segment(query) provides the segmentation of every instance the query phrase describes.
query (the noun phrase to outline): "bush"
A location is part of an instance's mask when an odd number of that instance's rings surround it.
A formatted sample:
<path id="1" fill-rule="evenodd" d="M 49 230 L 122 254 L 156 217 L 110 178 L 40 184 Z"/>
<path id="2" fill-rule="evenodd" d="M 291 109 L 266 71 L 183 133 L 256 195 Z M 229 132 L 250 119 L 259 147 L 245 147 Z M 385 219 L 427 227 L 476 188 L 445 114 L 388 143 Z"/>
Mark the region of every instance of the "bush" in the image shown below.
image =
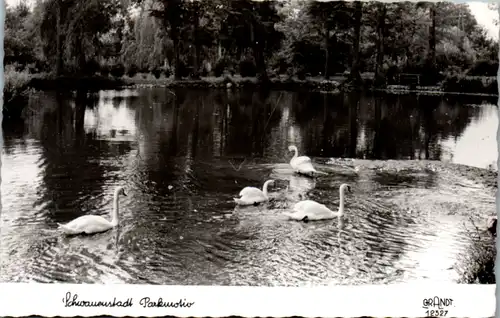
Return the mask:
<path id="1" fill-rule="evenodd" d="M 33 77 L 28 71 L 19 72 L 15 70 L 15 67 L 7 65 L 4 70 L 4 95 L 3 112 L 6 117 L 10 117 L 12 116 L 16 117 L 20 116 L 25 104 L 25 99 L 29 90 L 29 85 Z"/>
<path id="2" fill-rule="evenodd" d="M 15 68 L 6 65 L 4 72 L 4 91 L 5 103 L 6 103 L 17 97 L 21 95 L 24 90 L 26 90 L 33 76 L 26 71 L 19 72 L 15 70 Z"/>
<path id="3" fill-rule="evenodd" d="M 217 77 L 219 77 L 223 75 L 224 71 L 227 66 L 226 60 L 224 59 L 220 59 L 220 60 L 216 62 L 216 64 L 214 68 L 214 75 Z"/>
<path id="4" fill-rule="evenodd" d="M 93 75 L 99 71 L 100 70 L 100 66 L 98 62 L 93 59 L 88 61 L 87 61 L 84 68 L 82 73 L 86 75 Z"/>
<path id="5" fill-rule="evenodd" d="M 131 64 L 128 69 L 127 72 L 127 76 L 131 77 L 131 78 L 135 76 L 138 72 L 138 68 L 135 64 Z"/>
<path id="6" fill-rule="evenodd" d="M 159 79 L 161 75 L 162 72 L 161 69 L 157 68 L 155 69 L 153 69 L 151 73 L 153 74 L 156 79 Z"/>
<path id="7" fill-rule="evenodd" d="M 301 67 L 297 70 L 296 74 L 299 80 L 305 80 L 306 78 L 306 73 L 305 68 Z"/>
<path id="8" fill-rule="evenodd" d="M 110 72 L 112 76 L 117 77 L 122 77 L 125 73 L 125 68 L 122 63 L 118 63 L 114 65 L 111 68 Z"/>
<path id="9" fill-rule="evenodd" d="M 253 59 L 249 58 L 246 58 L 241 61 L 240 62 L 239 68 L 239 72 L 242 77 L 255 77 L 257 72 L 256 67 L 256 65 Z"/>
<path id="10" fill-rule="evenodd" d="M 443 90 L 447 92 L 477 93 L 490 94 L 494 95 L 498 94 L 497 78 L 493 77 L 474 77 L 459 75 L 454 75 L 452 76 L 446 77 L 442 83 Z"/>
<path id="11" fill-rule="evenodd" d="M 170 68 L 165 68 L 163 72 L 165 77 L 168 78 L 172 75 L 172 72 Z"/>
<path id="12" fill-rule="evenodd" d="M 467 71 L 467 75 L 472 76 L 497 76 L 498 69 L 499 67 L 499 62 L 497 61 L 485 60 L 479 60 Z"/>
<path id="13" fill-rule="evenodd" d="M 187 63 L 186 62 L 181 60 L 180 65 L 180 74 L 181 78 L 184 78 L 190 76 L 190 68 L 189 68 Z"/>
<path id="14" fill-rule="evenodd" d="M 200 71 L 200 76 L 204 77 L 208 76 L 208 72 L 209 73 L 206 66 L 204 65 L 203 65 Z"/>
<path id="15" fill-rule="evenodd" d="M 109 66 L 105 65 L 103 66 L 101 66 L 100 71 L 99 71 L 102 76 L 107 77 L 109 75 L 110 71 L 110 70 Z"/>
<path id="16" fill-rule="evenodd" d="M 460 276 L 459 283 L 464 283 L 495 284 L 496 282 L 494 267 L 495 267 L 496 251 L 495 241 L 494 237 L 478 228 L 472 220 L 471 221 L 475 229 L 474 231 L 466 230 L 471 240 L 471 245 L 461 258 L 462 261 L 457 270 Z"/>

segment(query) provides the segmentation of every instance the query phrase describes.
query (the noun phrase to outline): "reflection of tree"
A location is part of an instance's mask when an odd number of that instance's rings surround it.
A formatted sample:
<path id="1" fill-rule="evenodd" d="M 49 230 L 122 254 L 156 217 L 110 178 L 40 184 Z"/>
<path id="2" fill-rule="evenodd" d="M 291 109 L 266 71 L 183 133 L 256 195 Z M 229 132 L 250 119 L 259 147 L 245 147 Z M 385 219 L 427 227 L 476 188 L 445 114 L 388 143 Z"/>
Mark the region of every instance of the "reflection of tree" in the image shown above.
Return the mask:
<path id="1" fill-rule="evenodd" d="M 352 157 L 363 157 L 375 159 L 406 159 L 423 158 L 439 160 L 442 152 L 440 143 L 444 138 L 460 136 L 472 118 L 478 115 L 479 109 L 465 106 L 458 103 L 451 103 L 441 97 L 432 96 L 396 95 L 385 95 L 364 96 L 357 92 L 333 95 L 316 93 L 294 93 L 297 97 L 291 99 L 293 103 L 291 111 L 296 123 L 301 127 L 304 143 L 304 151 L 313 156 Z"/>
<path id="2" fill-rule="evenodd" d="M 348 156 L 352 158 L 356 157 L 357 144 L 358 134 L 358 114 L 360 97 L 358 93 L 354 93 L 347 96 L 349 108 L 349 141 Z"/>
<path id="3" fill-rule="evenodd" d="M 380 158 L 381 156 L 381 149 L 383 145 L 379 143 L 383 140 L 380 138 L 381 128 L 381 123 L 382 125 L 381 118 L 382 115 L 381 110 L 381 101 L 378 97 L 373 100 L 374 110 L 375 108 L 374 118 L 373 137 L 372 139 L 373 141 L 371 153 L 374 158 Z"/>
<path id="4" fill-rule="evenodd" d="M 431 96 L 422 96 L 418 97 L 408 96 L 385 96 L 381 98 L 375 97 L 372 103 L 374 107 L 373 111 L 367 107 L 363 110 L 374 115 L 363 115 L 366 119 L 364 125 L 372 136 L 368 140 L 368 149 L 372 149 L 366 154 L 370 158 L 393 159 L 413 159 L 417 153 L 419 158 L 439 160 L 442 152 L 439 141 L 450 136 L 457 136 L 461 134 L 474 114 L 474 109 L 456 104 L 448 104 L 439 97 Z"/>
<path id="5" fill-rule="evenodd" d="M 312 93 L 307 96 L 303 95 L 298 98 L 300 104 L 293 107 L 292 112 L 296 122 L 304 131 L 304 145 L 309 155 L 314 156 L 332 156 L 334 157 L 345 156 L 349 154 L 349 146 L 351 143 L 351 137 L 350 116 L 352 114 L 349 108 L 349 99 L 344 97 L 344 94 L 324 94 Z"/>
<path id="6" fill-rule="evenodd" d="M 228 121 L 226 139 L 226 154 L 239 155 L 246 157 L 263 157 L 265 148 L 269 143 L 268 136 L 272 128 L 277 126 L 281 117 L 281 110 L 278 106 L 279 98 L 279 94 L 269 94 L 269 92 L 263 91 L 254 92 L 252 91 L 242 91 L 236 93 L 234 97 L 229 99 L 228 103 L 230 110 L 230 114 Z"/>

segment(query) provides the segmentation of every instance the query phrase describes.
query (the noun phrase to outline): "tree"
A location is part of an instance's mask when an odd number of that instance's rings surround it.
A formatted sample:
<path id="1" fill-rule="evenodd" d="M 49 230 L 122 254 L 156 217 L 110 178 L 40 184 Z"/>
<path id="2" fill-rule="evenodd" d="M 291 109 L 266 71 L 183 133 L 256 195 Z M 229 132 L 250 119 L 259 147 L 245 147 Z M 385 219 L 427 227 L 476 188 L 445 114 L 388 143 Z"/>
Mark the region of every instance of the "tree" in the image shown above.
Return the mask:
<path id="1" fill-rule="evenodd" d="M 256 67 L 259 80 L 264 81 L 268 81 L 266 58 L 273 53 L 280 47 L 283 36 L 283 34 L 274 27 L 281 19 L 277 12 L 277 7 L 279 3 L 270 1 L 232 0 L 227 8 L 227 17 L 223 23 L 222 29 L 222 33 L 225 38 L 225 46 L 227 50 L 232 51 L 236 48 L 236 55 L 241 61 L 241 56 L 245 49 L 251 48 Z"/>
<path id="2" fill-rule="evenodd" d="M 150 15 L 158 19 L 162 22 L 164 29 L 168 31 L 169 36 L 173 43 L 174 59 L 175 68 L 174 73 L 175 80 L 181 80 L 181 65 L 180 52 L 181 48 L 180 43 L 180 39 L 181 29 L 185 21 L 186 15 L 186 11 L 184 5 L 184 1 L 180 0 L 153 0 L 153 6 L 150 10 Z"/>
<path id="3" fill-rule="evenodd" d="M 375 72 L 375 85 L 380 86 L 385 83 L 385 79 L 383 73 L 384 48 L 385 34 L 385 24 L 387 9 L 386 5 L 381 1 L 378 5 L 378 11 L 377 34 L 377 40 L 376 44 L 377 48 L 377 52 Z"/>
<path id="4" fill-rule="evenodd" d="M 361 82 L 360 67 L 360 43 L 362 16 L 362 1 L 356 1 L 354 5 L 354 27 L 353 50 L 353 58 L 350 76 L 351 80 L 352 80 L 357 84 Z"/>
<path id="5" fill-rule="evenodd" d="M 60 74 L 64 66 L 69 66 L 75 72 L 88 71 L 87 64 L 94 60 L 102 44 L 100 35 L 108 31 L 112 27 L 111 19 L 117 12 L 117 2 L 114 0 L 91 0 L 83 2 L 75 0 L 47 0 L 49 1 L 37 3 L 43 13 L 40 23 L 40 29 L 43 41 L 44 53 L 48 61 L 56 65 L 56 72 Z M 56 41 L 56 48 L 53 44 L 54 38 Z"/>
<path id="6" fill-rule="evenodd" d="M 315 26 L 315 30 L 321 37 L 323 42 L 324 58 L 324 75 L 325 79 L 329 78 L 331 70 L 329 63 L 331 59 L 330 52 L 333 38 L 334 46 L 337 41 L 337 37 L 340 33 L 345 32 L 349 26 L 350 18 L 350 11 L 347 3 L 343 1 L 331 1 L 327 2 L 313 1 L 309 5 L 307 10 L 311 18 L 310 22 Z"/>
<path id="7" fill-rule="evenodd" d="M 6 7 L 4 33 L 4 64 L 18 63 L 24 66 L 25 65 L 34 62 L 35 58 L 35 52 L 34 41 L 30 41 L 33 35 L 29 27 L 30 13 L 29 8 L 25 2 L 20 2 L 16 7 Z"/>

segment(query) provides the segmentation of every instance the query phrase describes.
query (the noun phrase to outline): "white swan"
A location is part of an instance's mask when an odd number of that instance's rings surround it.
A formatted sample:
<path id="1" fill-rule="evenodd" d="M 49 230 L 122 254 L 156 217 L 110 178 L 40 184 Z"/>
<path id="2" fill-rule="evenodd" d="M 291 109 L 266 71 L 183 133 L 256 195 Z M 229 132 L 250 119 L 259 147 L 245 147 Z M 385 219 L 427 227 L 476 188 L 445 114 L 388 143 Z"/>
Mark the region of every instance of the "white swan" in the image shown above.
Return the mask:
<path id="1" fill-rule="evenodd" d="M 496 236 L 497 222 L 497 216 L 491 216 L 493 217 L 489 217 L 487 221 L 487 229 L 492 235 Z"/>
<path id="2" fill-rule="evenodd" d="M 342 184 L 339 189 L 340 197 L 340 201 L 339 208 L 337 212 L 331 210 L 324 205 L 311 200 L 307 200 L 296 203 L 293 209 L 293 213 L 284 213 L 289 219 L 299 221 L 305 221 L 303 222 L 312 221 L 330 219 L 343 216 L 344 212 L 344 193 L 347 188 L 347 192 L 351 192 L 350 186 L 346 184 Z"/>
<path id="3" fill-rule="evenodd" d="M 292 159 L 290 160 L 290 164 L 293 170 L 297 173 L 313 177 L 314 175 L 319 173 L 313 166 L 310 158 L 306 156 L 298 156 L 298 150 L 296 146 L 292 145 L 288 147 L 289 152 L 290 151 L 294 151 L 294 155 Z"/>
<path id="4" fill-rule="evenodd" d="M 241 190 L 239 194 L 240 198 L 234 198 L 234 201 L 239 205 L 257 205 L 262 202 L 268 201 L 268 191 L 267 189 L 269 184 L 273 184 L 275 180 L 267 180 L 263 186 L 263 191 L 255 187 L 246 187 L 242 190 Z"/>
<path id="5" fill-rule="evenodd" d="M 83 234 L 90 234 L 102 232 L 106 231 L 118 225 L 118 221 L 119 207 L 118 198 L 120 194 L 126 196 L 126 194 L 123 187 L 120 186 L 115 189 L 114 194 L 112 216 L 111 222 L 100 216 L 94 215 L 85 215 L 77 218 L 73 220 L 66 224 L 58 224 L 60 229 L 66 234 L 70 235 Z"/>

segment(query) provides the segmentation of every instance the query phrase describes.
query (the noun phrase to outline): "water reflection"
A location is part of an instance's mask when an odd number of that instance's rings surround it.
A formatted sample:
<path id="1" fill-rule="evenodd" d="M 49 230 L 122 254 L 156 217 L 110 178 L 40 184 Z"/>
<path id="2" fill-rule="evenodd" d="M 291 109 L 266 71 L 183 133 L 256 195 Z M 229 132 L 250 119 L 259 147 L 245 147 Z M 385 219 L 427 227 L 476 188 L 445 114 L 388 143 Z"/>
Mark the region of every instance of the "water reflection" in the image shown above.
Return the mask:
<path id="1" fill-rule="evenodd" d="M 482 152 L 481 160 L 465 154 L 474 146 L 491 147 L 498 121 L 496 105 L 470 107 L 438 97 L 392 96 L 369 96 L 353 94 L 325 95 L 316 93 L 195 91 L 154 88 L 122 91 L 79 92 L 74 96 L 48 92 L 33 97 L 33 104 L 24 121 L 4 124 L 5 143 L 2 170 L 2 217 L 0 275 L 3 281 L 83 282 L 96 283 L 119 282 L 177 284 L 284 285 L 381 283 L 427 278 L 435 280 L 455 262 L 465 240 L 460 229 L 445 226 L 447 219 L 416 218 L 402 210 L 427 207 L 427 212 L 439 209 L 455 214 L 459 220 L 473 213 L 479 215 L 494 208 L 494 194 L 479 192 L 471 182 L 453 175 L 453 167 L 446 171 L 400 169 L 395 173 L 374 165 L 355 170 L 345 159 L 334 165 L 324 163 L 329 156 L 374 159 L 421 159 L 444 160 L 485 167 L 496 161 L 496 151 Z M 123 199 L 120 227 L 95 236 L 68 239 L 54 233 L 55 225 L 89 213 L 107 216 L 111 208 L 112 193 L 117 183 L 127 186 L 129 196 Z M 339 200 L 338 188 L 341 183 L 350 183 L 356 191 L 346 198 L 346 219 L 308 224 L 286 221 L 281 214 L 300 199 L 311 198 L 336 210 Z M 271 202 L 257 207 L 237 208 L 232 200 L 244 186 L 260 186 L 269 178 L 278 180 L 271 190 Z M 316 180 L 295 175 L 288 165 L 291 155 L 286 148 L 292 143 L 315 160 L 318 168 L 330 174 Z M 447 257 L 436 266 L 423 264 L 438 251 Z M 426 246 L 434 246 L 434 252 L 424 252 Z"/>

